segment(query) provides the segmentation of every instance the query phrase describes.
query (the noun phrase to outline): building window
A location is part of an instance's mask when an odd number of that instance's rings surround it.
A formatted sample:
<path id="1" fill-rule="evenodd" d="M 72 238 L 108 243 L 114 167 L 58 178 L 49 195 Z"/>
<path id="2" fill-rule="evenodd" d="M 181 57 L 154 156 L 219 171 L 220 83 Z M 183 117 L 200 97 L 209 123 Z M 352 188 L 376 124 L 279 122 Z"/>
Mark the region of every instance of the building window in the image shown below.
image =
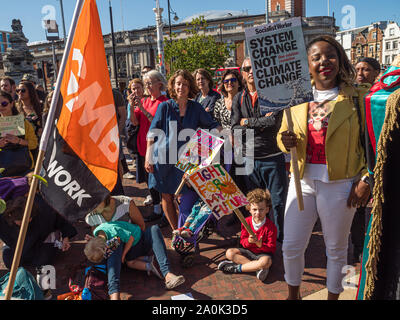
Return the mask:
<path id="1" fill-rule="evenodd" d="M 206 32 L 216 32 L 217 31 L 217 27 L 215 26 L 209 26 L 207 27 L 206 28 Z"/>
<path id="2" fill-rule="evenodd" d="M 133 64 L 139 64 L 139 53 L 137 52 L 133 52 L 133 56 L 132 54 L 133 60 Z"/>
<path id="3" fill-rule="evenodd" d="M 398 47 L 398 41 L 393 41 L 393 49 L 397 49 Z"/>
<path id="4" fill-rule="evenodd" d="M 389 35 L 392 36 L 393 36 L 395 32 L 394 28 L 391 28 L 389 31 Z"/>
<path id="5" fill-rule="evenodd" d="M 373 35 L 373 36 L 374 41 L 377 37 L 377 32 L 374 32 Z"/>
<path id="6" fill-rule="evenodd" d="M 386 42 L 386 50 L 390 50 L 390 42 Z"/>
<path id="7" fill-rule="evenodd" d="M 225 30 L 235 30 L 237 25 L 236 23 L 231 23 L 233 24 L 225 24 L 223 28 Z"/>
<path id="8" fill-rule="evenodd" d="M 374 46 L 373 48 L 373 46 L 369 46 L 369 53 L 373 53 Z"/>
<path id="9" fill-rule="evenodd" d="M 357 54 L 361 54 L 361 46 L 358 46 L 357 49 Z"/>
<path id="10" fill-rule="evenodd" d="M 280 11 L 281 9 L 281 7 L 279 3 L 278 3 L 276 7 L 276 11 Z"/>
<path id="11" fill-rule="evenodd" d="M 385 59 L 385 64 L 390 64 L 391 63 L 390 58 L 390 56 L 386 56 Z"/>

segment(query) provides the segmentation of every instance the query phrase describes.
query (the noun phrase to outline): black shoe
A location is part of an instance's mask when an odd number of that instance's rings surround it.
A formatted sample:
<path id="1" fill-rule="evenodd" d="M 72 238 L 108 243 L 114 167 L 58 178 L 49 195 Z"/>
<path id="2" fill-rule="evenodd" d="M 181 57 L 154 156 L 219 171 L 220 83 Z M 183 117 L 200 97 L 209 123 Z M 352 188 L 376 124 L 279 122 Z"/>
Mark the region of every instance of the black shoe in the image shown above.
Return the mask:
<path id="1" fill-rule="evenodd" d="M 241 267 L 237 264 L 233 262 L 229 263 L 227 263 L 220 267 L 220 271 L 221 270 L 225 273 L 241 273 L 240 269 L 238 268 Z"/>
<path id="2" fill-rule="evenodd" d="M 165 227 L 169 225 L 169 223 L 165 216 L 166 215 L 163 215 L 160 222 L 158 224 L 159 227 L 161 228 Z"/>
<path id="3" fill-rule="evenodd" d="M 149 216 L 145 217 L 144 216 L 144 221 L 146 222 L 150 222 L 161 219 L 162 218 L 162 214 L 157 214 L 154 212 L 152 212 Z"/>

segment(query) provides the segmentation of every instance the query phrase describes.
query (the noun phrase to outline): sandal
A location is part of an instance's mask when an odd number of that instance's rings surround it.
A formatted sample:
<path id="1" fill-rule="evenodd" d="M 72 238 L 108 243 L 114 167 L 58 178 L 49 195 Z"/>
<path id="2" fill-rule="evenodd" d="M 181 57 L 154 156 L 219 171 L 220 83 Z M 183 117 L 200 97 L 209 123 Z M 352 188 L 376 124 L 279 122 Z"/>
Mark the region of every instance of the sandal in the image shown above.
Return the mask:
<path id="1" fill-rule="evenodd" d="M 173 275 L 170 280 L 165 282 L 165 286 L 167 290 L 173 289 L 177 287 L 185 282 L 185 279 L 183 275 L 178 276 L 174 275 Z"/>

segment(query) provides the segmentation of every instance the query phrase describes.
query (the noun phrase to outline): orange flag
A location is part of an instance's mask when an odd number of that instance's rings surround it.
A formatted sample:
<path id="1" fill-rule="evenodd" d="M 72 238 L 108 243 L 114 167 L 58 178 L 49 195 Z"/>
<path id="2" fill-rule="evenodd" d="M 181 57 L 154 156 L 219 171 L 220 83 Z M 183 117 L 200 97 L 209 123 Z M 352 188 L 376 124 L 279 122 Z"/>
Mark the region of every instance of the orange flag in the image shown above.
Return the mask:
<path id="1" fill-rule="evenodd" d="M 86 0 L 80 14 L 60 87 L 60 93 L 55 114 L 55 120 L 53 133 L 49 139 L 43 166 L 45 173 L 44 177 L 48 183 L 48 187 L 41 185 L 40 189 L 47 202 L 60 213 L 72 220 L 83 217 L 86 213 L 96 207 L 114 187 L 117 181 L 119 157 L 119 139 L 118 126 L 110 79 L 108 70 L 100 21 L 95 0 Z"/>

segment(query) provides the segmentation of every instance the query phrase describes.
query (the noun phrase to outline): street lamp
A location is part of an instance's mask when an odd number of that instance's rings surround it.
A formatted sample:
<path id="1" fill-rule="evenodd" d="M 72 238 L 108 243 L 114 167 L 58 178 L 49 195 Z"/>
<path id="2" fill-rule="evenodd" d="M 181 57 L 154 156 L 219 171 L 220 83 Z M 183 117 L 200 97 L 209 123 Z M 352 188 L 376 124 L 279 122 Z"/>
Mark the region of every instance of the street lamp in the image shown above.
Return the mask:
<path id="1" fill-rule="evenodd" d="M 65 24 L 64 13 L 63 4 L 63 0 L 58 0 L 60 1 L 61 10 L 62 22 L 63 28 L 64 42 L 64 46 L 66 43 L 66 37 L 67 39 Z"/>
<path id="2" fill-rule="evenodd" d="M 375 46 L 375 58 L 377 61 L 377 54 L 378 38 L 378 23 L 376 23 L 374 24 L 375 28 L 375 43 L 376 41 Z"/>
<path id="3" fill-rule="evenodd" d="M 159 4 L 159 0 L 156 0 L 156 8 L 152 8 L 156 16 L 157 30 L 157 45 L 158 49 L 159 65 L 159 70 L 164 76 L 165 74 L 164 58 L 163 41 L 163 37 L 162 24 L 163 26 L 162 19 L 162 14 L 163 8 L 160 8 Z"/>
<path id="4" fill-rule="evenodd" d="M 169 27 L 169 33 L 170 39 L 171 41 L 172 33 L 171 22 L 171 18 L 170 14 L 173 13 L 174 15 L 174 21 L 178 21 L 179 19 L 179 18 L 176 13 L 177 12 L 173 11 L 170 5 L 170 0 L 168 0 L 168 11 Z"/>
<path id="5" fill-rule="evenodd" d="M 112 47 L 113 57 L 114 71 L 115 85 L 117 89 L 119 89 L 118 78 L 118 68 L 116 55 L 115 44 L 114 32 L 113 23 L 113 16 L 112 11 L 111 0 L 109 0 L 109 13 L 110 17 L 111 33 Z"/>

